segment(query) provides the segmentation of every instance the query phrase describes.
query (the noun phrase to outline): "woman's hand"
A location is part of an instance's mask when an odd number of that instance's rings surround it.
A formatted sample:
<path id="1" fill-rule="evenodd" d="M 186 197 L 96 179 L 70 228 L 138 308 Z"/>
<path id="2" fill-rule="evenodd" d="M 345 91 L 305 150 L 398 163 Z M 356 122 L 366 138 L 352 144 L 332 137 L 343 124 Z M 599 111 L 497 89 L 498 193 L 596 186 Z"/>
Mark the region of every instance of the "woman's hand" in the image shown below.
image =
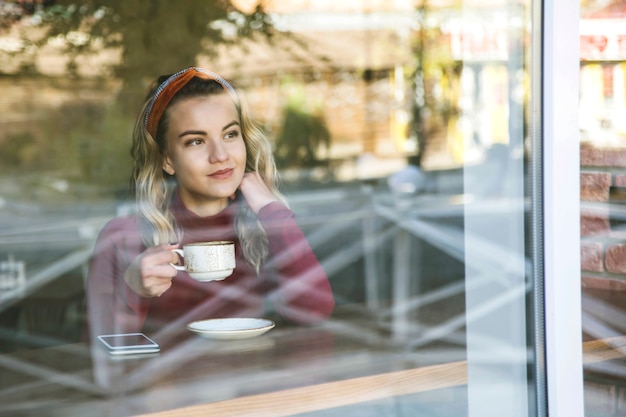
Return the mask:
<path id="1" fill-rule="evenodd" d="M 171 251 L 179 246 L 168 244 L 149 248 L 135 258 L 124 274 L 124 278 L 127 284 L 139 295 L 145 297 L 157 297 L 161 295 L 171 287 L 173 277 L 177 275 L 177 270 L 170 263 L 178 263 L 178 255 Z"/>
<path id="2" fill-rule="evenodd" d="M 263 207 L 270 203 L 278 200 L 265 184 L 260 176 L 255 172 L 247 172 L 244 176 L 241 184 L 239 188 L 251 209 L 258 214 L 262 207 Z"/>

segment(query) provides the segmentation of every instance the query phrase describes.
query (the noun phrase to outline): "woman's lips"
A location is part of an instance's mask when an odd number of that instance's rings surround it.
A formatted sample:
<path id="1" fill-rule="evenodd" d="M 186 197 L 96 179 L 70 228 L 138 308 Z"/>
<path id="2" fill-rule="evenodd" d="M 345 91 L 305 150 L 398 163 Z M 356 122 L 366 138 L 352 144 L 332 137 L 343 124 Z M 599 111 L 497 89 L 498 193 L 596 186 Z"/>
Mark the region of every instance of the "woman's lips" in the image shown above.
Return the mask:
<path id="1" fill-rule="evenodd" d="M 231 177 L 234 171 L 233 169 L 224 169 L 215 172 L 209 175 L 211 178 L 216 179 L 226 179 Z"/>

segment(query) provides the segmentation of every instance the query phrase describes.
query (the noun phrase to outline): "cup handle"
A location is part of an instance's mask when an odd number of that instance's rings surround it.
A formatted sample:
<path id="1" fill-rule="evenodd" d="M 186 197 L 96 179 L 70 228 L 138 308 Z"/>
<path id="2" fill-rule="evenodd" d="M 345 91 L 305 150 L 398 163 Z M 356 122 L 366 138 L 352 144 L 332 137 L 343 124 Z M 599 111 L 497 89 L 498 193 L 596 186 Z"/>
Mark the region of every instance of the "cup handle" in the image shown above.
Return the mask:
<path id="1" fill-rule="evenodd" d="M 184 271 L 185 269 L 184 265 L 177 265 L 173 263 L 170 263 L 170 265 L 174 267 L 177 271 Z M 184 258 L 184 254 L 183 250 L 179 249 L 172 249 L 171 251 L 178 254 L 181 258 Z"/>

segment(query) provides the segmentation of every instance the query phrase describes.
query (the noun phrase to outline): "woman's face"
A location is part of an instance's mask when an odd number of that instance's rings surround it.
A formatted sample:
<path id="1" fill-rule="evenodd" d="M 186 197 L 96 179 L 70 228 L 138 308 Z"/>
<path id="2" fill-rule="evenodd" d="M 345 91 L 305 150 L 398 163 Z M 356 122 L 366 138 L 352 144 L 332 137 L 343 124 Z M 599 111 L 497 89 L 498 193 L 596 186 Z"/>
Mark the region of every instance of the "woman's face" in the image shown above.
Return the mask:
<path id="1" fill-rule="evenodd" d="M 225 93 L 210 96 L 189 98 L 175 103 L 167 111 L 168 122 L 165 134 L 166 148 L 162 168 L 171 175 L 175 175 L 178 182 L 181 199 L 187 208 L 201 216 L 214 215 L 228 205 L 228 198 L 233 195 L 240 185 L 244 176 L 246 164 L 246 150 L 242 134 L 238 112 L 230 96 Z"/>

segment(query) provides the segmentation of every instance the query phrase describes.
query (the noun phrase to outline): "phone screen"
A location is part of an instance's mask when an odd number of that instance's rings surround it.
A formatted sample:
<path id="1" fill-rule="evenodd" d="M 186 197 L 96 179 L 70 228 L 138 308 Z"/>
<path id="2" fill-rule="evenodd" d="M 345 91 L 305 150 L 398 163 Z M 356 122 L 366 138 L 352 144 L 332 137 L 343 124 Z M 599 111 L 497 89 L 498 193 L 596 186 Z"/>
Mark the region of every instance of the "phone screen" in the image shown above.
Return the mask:
<path id="1" fill-rule="evenodd" d="M 159 351 L 159 345 L 142 333 L 133 333 L 129 334 L 124 334 L 102 335 L 97 337 L 102 343 L 112 353 L 118 354 L 127 353 L 151 353 Z"/>

